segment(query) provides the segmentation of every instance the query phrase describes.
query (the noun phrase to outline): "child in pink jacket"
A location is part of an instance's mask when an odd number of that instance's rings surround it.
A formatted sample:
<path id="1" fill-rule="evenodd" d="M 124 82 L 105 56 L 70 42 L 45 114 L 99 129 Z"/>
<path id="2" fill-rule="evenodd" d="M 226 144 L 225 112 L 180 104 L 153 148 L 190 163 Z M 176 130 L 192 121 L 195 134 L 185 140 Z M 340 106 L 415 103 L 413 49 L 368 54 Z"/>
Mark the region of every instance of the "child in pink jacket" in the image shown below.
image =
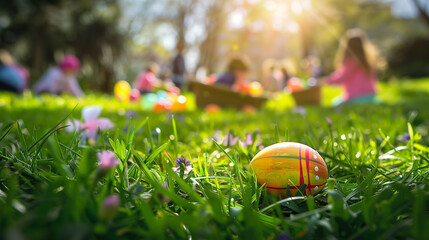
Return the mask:
<path id="1" fill-rule="evenodd" d="M 373 54 L 372 46 L 363 31 L 359 29 L 352 29 L 347 31 L 340 44 L 337 57 L 340 62 L 338 70 L 331 74 L 324 82 L 327 84 L 332 84 L 341 85 L 344 92 L 342 97 L 341 104 L 348 103 L 355 103 L 374 102 L 376 93 L 377 92 L 376 87 L 377 78 L 374 63 L 372 58 Z"/>
<path id="2" fill-rule="evenodd" d="M 158 73 L 159 69 L 159 65 L 155 63 L 149 63 L 146 69 L 146 71 L 141 72 L 138 76 L 133 85 L 134 87 L 135 88 L 139 90 L 141 94 L 152 93 L 159 84 L 159 81 L 156 76 Z"/>
<path id="3" fill-rule="evenodd" d="M 33 89 L 36 94 L 48 93 L 53 94 L 58 94 L 67 93 L 72 95 L 76 97 L 80 97 L 84 95 L 84 94 L 79 85 L 75 76 L 78 72 L 80 67 L 80 61 L 75 56 L 71 55 L 67 55 L 60 62 L 58 67 L 53 67 L 49 69 L 35 85 Z"/>

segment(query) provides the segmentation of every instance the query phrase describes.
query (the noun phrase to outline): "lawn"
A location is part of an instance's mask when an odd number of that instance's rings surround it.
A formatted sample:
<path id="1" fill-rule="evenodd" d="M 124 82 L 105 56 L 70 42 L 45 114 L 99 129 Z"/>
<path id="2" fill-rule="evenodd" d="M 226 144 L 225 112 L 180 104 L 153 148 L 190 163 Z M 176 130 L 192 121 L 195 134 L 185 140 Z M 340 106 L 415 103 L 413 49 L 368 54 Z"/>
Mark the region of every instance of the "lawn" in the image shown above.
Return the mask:
<path id="1" fill-rule="evenodd" d="M 192 95 L 187 93 L 189 110 L 179 113 L 154 113 L 142 111 L 137 103 L 122 103 L 108 95 L 90 94 L 83 99 L 49 96 L 35 97 L 28 93 L 18 97 L 6 94 L 0 94 L 0 122 L 2 126 L 0 134 L 0 238 L 11 239 L 27 238 L 32 239 L 120 239 L 125 238 L 172 239 L 426 239 L 429 235 L 429 110 L 429 79 L 399 80 L 380 84 L 380 103 L 375 105 L 350 106 L 339 109 L 329 107 L 329 103 L 339 92 L 338 88 L 323 88 L 323 106 L 295 109 L 290 95 L 279 94 L 258 112 L 248 113 L 227 109 L 213 114 L 195 108 Z M 255 175 L 248 165 L 257 152 L 264 147 L 283 141 L 301 142 L 318 151 L 328 165 L 329 177 L 327 186 L 316 196 L 296 196 L 291 198 L 279 199 L 267 193 L 264 187 L 257 184 Z M 100 134 L 96 141 L 84 141 L 78 133 L 65 131 L 66 119 L 80 119 L 82 108 L 89 105 L 102 106 L 101 117 L 109 118 L 116 126 Z M 113 150 L 120 161 L 119 165 L 108 171 L 100 170 L 97 154 L 104 150 Z M 229 133 L 243 141 L 251 134 L 253 143 L 245 146 L 221 141 Z M 190 159 L 192 170 L 175 172 L 177 157 Z"/>

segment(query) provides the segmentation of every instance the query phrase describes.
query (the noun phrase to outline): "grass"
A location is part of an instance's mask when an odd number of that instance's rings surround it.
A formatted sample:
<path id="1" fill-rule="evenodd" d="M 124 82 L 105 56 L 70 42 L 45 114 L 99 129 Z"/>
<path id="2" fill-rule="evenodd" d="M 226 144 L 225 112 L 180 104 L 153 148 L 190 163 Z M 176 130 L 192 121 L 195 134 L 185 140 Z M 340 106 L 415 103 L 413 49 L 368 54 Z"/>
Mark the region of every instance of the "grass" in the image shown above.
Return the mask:
<path id="1" fill-rule="evenodd" d="M 30 94 L 18 97 L 5 94 L 0 95 L 0 120 L 2 127 L 0 134 L 0 238 L 60 239 L 111 239 L 134 238 L 161 239 L 304 239 L 426 239 L 429 235 L 429 188 L 428 184 L 429 138 L 429 113 L 426 109 L 429 102 L 429 78 L 417 81 L 399 81 L 379 86 L 382 104 L 371 106 L 357 106 L 335 109 L 326 106 L 340 89 L 325 88 L 323 106 L 306 108 L 306 114 L 294 113 L 290 96 L 280 95 L 259 112 L 250 114 L 227 109 L 213 115 L 196 109 L 189 94 L 190 111 L 173 115 L 168 113 L 157 114 L 141 111 L 138 104 L 123 104 L 108 96 L 90 95 L 81 100 L 68 97 L 34 97 Z M 255 144 L 244 148 L 239 145 L 229 146 L 215 143 L 212 139 L 217 130 L 243 137 L 247 134 L 259 131 L 262 146 L 267 146 L 280 141 L 301 142 L 315 149 L 325 158 L 329 171 L 329 180 L 326 188 L 316 196 L 278 199 L 266 193 L 265 189 L 257 184 L 255 175 L 248 168 L 249 162 L 259 150 Z M 81 142 L 78 134 L 65 132 L 62 120 L 68 118 L 79 118 L 82 107 L 95 104 L 103 107 L 102 116 L 110 118 L 116 125 L 113 129 L 100 135 L 96 143 Z M 114 150 L 121 163 L 107 174 L 99 174 L 96 154 L 102 150 Z M 191 161 L 193 170 L 187 175 L 182 172 L 178 175 L 172 170 L 176 157 L 185 157 Z M 117 193 L 121 200 L 119 209 L 108 209 L 103 204 L 104 198 Z M 401 139 L 407 132 L 411 138 L 405 141 Z M 327 124 L 326 117 L 332 119 L 332 125 Z"/>

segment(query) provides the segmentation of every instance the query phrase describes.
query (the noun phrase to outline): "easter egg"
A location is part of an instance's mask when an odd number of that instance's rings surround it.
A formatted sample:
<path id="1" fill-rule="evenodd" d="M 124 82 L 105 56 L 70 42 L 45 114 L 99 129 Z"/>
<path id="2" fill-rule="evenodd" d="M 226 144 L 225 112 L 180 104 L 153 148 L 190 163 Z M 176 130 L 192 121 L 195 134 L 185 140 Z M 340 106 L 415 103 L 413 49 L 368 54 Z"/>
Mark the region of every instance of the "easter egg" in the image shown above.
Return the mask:
<path id="1" fill-rule="evenodd" d="M 321 191 L 327 182 L 328 172 L 326 164 L 317 151 L 303 144 L 292 142 L 285 142 L 272 145 L 265 148 L 255 155 L 250 164 L 256 174 L 259 185 L 265 184 L 268 192 L 277 196 L 286 197 L 286 193 L 288 185 L 292 196 L 295 196 L 300 186 L 306 184 L 305 195 L 314 195 Z"/>
<path id="2" fill-rule="evenodd" d="M 163 104 L 161 103 L 156 103 L 153 108 L 153 111 L 157 113 L 159 113 L 165 111 L 165 108 Z"/>
<path id="3" fill-rule="evenodd" d="M 220 111 L 220 107 L 218 105 L 214 104 L 210 104 L 205 107 L 205 111 L 210 114 L 216 113 Z"/>
<path id="4" fill-rule="evenodd" d="M 185 96 L 181 95 L 176 98 L 171 107 L 171 110 L 174 111 L 184 111 L 186 110 L 186 106 L 187 100 Z"/>
<path id="5" fill-rule="evenodd" d="M 247 93 L 249 93 L 249 89 L 250 89 L 248 84 L 244 83 L 240 83 L 242 84 L 238 84 L 232 88 L 236 89 L 235 90 L 241 93 L 249 94 Z"/>
<path id="6" fill-rule="evenodd" d="M 294 77 L 292 77 L 292 78 L 288 80 L 287 85 L 287 89 L 291 92 L 299 91 L 303 90 L 304 87 L 302 82 L 301 79 Z"/>
<path id="7" fill-rule="evenodd" d="M 243 112 L 248 113 L 254 113 L 256 112 L 256 108 L 251 105 L 246 105 L 242 108 Z"/>
<path id="8" fill-rule="evenodd" d="M 142 106 L 144 110 L 152 110 L 155 104 L 157 103 L 158 99 L 157 95 L 153 93 L 149 93 L 144 95 L 143 96 L 141 102 Z"/>
<path id="9" fill-rule="evenodd" d="M 114 87 L 114 95 L 121 101 L 128 101 L 130 96 L 131 91 L 131 87 L 129 83 L 123 80 L 122 80 L 118 82 L 117 82 Z"/>
<path id="10" fill-rule="evenodd" d="M 250 85 L 249 91 L 250 95 L 255 96 L 261 96 L 263 94 L 263 90 L 262 86 L 259 82 L 253 81 Z"/>
<path id="11" fill-rule="evenodd" d="M 157 93 L 158 99 L 167 100 L 168 98 L 168 94 L 167 92 L 163 90 L 159 90 Z"/>
<path id="12" fill-rule="evenodd" d="M 175 95 L 179 95 L 181 91 L 179 88 L 175 87 L 171 87 L 168 91 L 168 93 L 174 94 Z"/>
<path id="13" fill-rule="evenodd" d="M 140 98 L 140 91 L 137 89 L 132 89 L 130 93 L 130 100 L 134 102 L 139 100 Z"/>
<path id="14" fill-rule="evenodd" d="M 154 112 L 158 113 L 171 110 L 171 108 L 172 104 L 167 100 L 162 100 L 162 99 L 160 100 L 154 105 L 153 110 Z"/>

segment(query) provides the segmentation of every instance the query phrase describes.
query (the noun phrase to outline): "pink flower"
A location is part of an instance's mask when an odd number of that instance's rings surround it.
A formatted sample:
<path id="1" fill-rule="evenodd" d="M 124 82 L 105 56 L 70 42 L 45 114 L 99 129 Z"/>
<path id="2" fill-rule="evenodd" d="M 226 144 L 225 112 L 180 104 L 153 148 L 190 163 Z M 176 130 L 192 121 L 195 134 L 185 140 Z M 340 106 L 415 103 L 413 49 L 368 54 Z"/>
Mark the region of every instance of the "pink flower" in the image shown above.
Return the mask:
<path id="1" fill-rule="evenodd" d="M 65 130 L 70 133 L 70 132 L 79 131 L 80 129 L 80 124 L 81 124 L 79 120 L 75 119 L 72 120 L 68 119 L 66 125 L 68 125 Z"/>
<path id="2" fill-rule="evenodd" d="M 97 154 L 98 159 L 100 163 L 99 168 L 101 172 L 106 172 L 115 167 L 118 165 L 119 165 L 120 161 L 116 158 L 115 157 L 115 153 L 111 151 L 105 150 L 103 150 L 103 151 Z"/>
<path id="3" fill-rule="evenodd" d="M 248 133 L 246 136 L 246 140 L 244 141 L 239 140 L 241 141 L 239 141 L 240 145 L 244 148 L 248 148 L 246 147 L 251 146 L 253 145 L 255 140 L 259 138 L 260 138 L 260 136 L 258 132 L 258 130 L 256 130 L 256 136 L 254 140 L 252 134 Z M 259 139 L 257 143 L 256 142 L 256 147 L 260 146 L 261 143 Z"/>
<path id="4" fill-rule="evenodd" d="M 118 195 L 117 194 L 113 194 L 105 198 L 101 206 L 100 211 L 100 218 L 105 219 L 112 219 L 117 213 L 119 209 L 120 205 L 120 199 Z"/>
<path id="5" fill-rule="evenodd" d="M 243 138 L 243 137 L 234 136 L 233 132 L 231 131 L 222 139 L 221 133 L 220 131 L 216 131 L 215 136 L 214 134 L 213 138 L 216 142 L 221 143 L 226 146 L 229 147 L 235 146 L 237 142 L 244 148 L 246 148 L 253 145 L 255 140 L 260 138 L 259 132 L 257 128 L 254 133 L 249 133 L 245 135 L 245 140 L 239 140 Z M 256 144 L 257 147 L 262 143 L 258 140 Z M 255 136 L 255 139 L 252 137 Z"/>
<path id="6" fill-rule="evenodd" d="M 105 118 L 98 118 L 101 113 L 102 109 L 100 106 L 88 106 L 82 109 L 82 115 L 83 121 L 82 123 L 77 120 L 68 120 L 67 124 L 70 125 L 66 130 L 70 132 L 75 131 L 82 131 L 82 139 L 96 139 L 98 134 L 98 128 L 102 132 L 107 129 L 110 129 L 114 127 L 114 125 L 109 119 Z"/>
<path id="7" fill-rule="evenodd" d="M 81 125 L 81 130 L 84 130 L 86 137 L 90 138 L 95 139 L 97 135 L 98 129 L 103 132 L 105 129 L 109 129 L 113 127 L 114 125 L 109 119 L 105 118 L 99 118 L 97 117 L 101 114 L 102 108 L 99 106 L 88 106 L 82 109 L 82 117 L 84 121 Z"/>
<path id="8" fill-rule="evenodd" d="M 326 117 L 326 122 L 329 124 L 327 125 L 332 125 L 332 120 L 328 117 Z"/>

